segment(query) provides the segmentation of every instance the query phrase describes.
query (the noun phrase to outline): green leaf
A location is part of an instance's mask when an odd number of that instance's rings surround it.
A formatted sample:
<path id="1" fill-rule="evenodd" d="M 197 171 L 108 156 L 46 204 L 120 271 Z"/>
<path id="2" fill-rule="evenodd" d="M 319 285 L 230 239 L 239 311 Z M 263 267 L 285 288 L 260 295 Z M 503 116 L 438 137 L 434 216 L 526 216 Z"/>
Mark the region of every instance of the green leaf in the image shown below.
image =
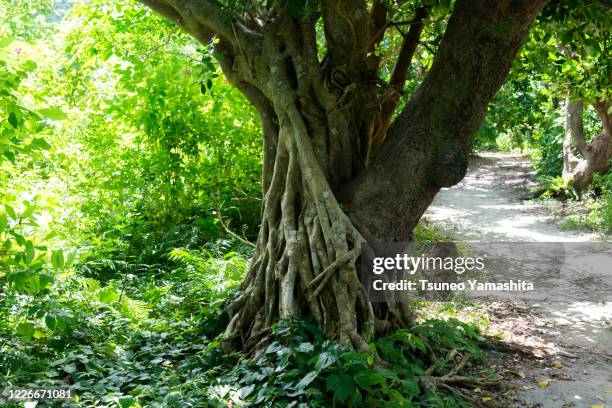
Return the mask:
<path id="1" fill-rule="evenodd" d="M 64 120 L 68 118 L 68 117 L 60 108 L 56 107 L 51 107 L 53 108 L 47 108 L 39 109 L 38 112 L 44 116 L 51 120 L 58 121 Z"/>
<path id="2" fill-rule="evenodd" d="M 61 367 L 63 371 L 64 371 L 69 374 L 73 374 L 78 371 L 77 370 L 76 364 L 73 363 L 67 364 Z"/>
<path id="3" fill-rule="evenodd" d="M 21 64 L 21 66 L 25 71 L 30 72 L 34 71 L 37 67 L 37 63 L 31 60 L 28 60 Z"/>
<path id="4" fill-rule="evenodd" d="M 9 114 L 8 119 L 9 124 L 11 124 L 16 130 L 19 126 L 19 120 L 15 112 L 13 111 L 12 110 Z"/>
<path id="5" fill-rule="evenodd" d="M 56 231 L 55 230 L 51 230 L 46 236 L 45 234 L 44 241 L 47 241 L 51 239 L 52 238 L 56 237 L 58 235 Z"/>
<path id="6" fill-rule="evenodd" d="M 417 381 L 411 380 L 403 380 L 405 381 L 401 381 L 401 383 L 403 390 L 402 390 L 404 395 L 407 396 L 416 396 L 420 394 L 421 392 Z"/>
<path id="7" fill-rule="evenodd" d="M 72 250 L 73 251 L 69 251 L 67 255 L 67 258 L 64 264 L 65 267 L 69 267 L 73 265 L 75 261 L 76 257 L 76 252 Z"/>
<path id="8" fill-rule="evenodd" d="M 51 146 L 45 139 L 41 138 L 34 138 L 30 144 L 30 146 L 34 149 L 36 149 L 47 150 L 51 148 Z"/>
<path id="9" fill-rule="evenodd" d="M 4 48 L 11 44 L 15 39 L 15 37 L 11 36 L 7 36 L 9 37 L 4 37 L 0 39 L 0 48 Z"/>
<path id="10" fill-rule="evenodd" d="M 239 389 L 238 392 L 238 393 L 242 399 L 243 397 L 243 399 L 247 397 L 253 392 L 255 388 L 255 384 L 251 384 L 251 385 L 246 386 Z"/>
<path id="11" fill-rule="evenodd" d="M 574 34 L 574 33 L 576 30 L 576 28 L 572 28 L 566 32 L 561 36 L 561 42 L 566 44 L 572 42 Z"/>
<path id="12" fill-rule="evenodd" d="M 316 371 L 312 371 L 307 374 L 296 384 L 294 388 L 299 391 L 299 390 L 303 390 L 311 383 L 312 383 L 319 373 Z"/>
<path id="13" fill-rule="evenodd" d="M 602 52 L 601 51 L 600 45 L 596 40 L 592 39 L 585 39 L 585 48 L 589 56 L 595 57 Z"/>
<path id="14" fill-rule="evenodd" d="M 55 316 L 48 314 L 45 317 L 45 323 L 47 327 L 51 330 L 54 330 L 56 326 L 56 320 Z"/>
<path id="15" fill-rule="evenodd" d="M 440 0 L 439 2 L 439 6 L 441 10 L 442 11 L 446 11 L 450 10 L 451 6 L 451 0 Z"/>
<path id="16" fill-rule="evenodd" d="M 327 379 L 327 391 L 332 391 L 334 394 L 334 398 L 340 402 L 344 402 L 349 397 L 356 391 L 356 387 L 354 382 L 351 376 L 343 374 L 341 375 L 335 373 L 330 375 Z"/>
<path id="17" fill-rule="evenodd" d="M 15 153 L 12 151 L 8 150 L 4 152 L 4 155 L 11 163 L 15 164 Z"/>
<path id="18" fill-rule="evenodd" d="M 105 289 L 99 293 L 99 301 L 105 304 L 110 304 L 117 300 L 120 297 L 111 289 Z"/>
<path id="19" fill-rule="evenodd" d="M 332 354 L 327 352 L 324 352 L 319 355 L 315 365 L 315 369 L 320 372 L 321 371 L 328 367 L 337 361 L 337 357 L 336 356 Z"/>
<path id="20" fill-rule="evenodd" d="M 35 327 L 32 323 L 28 322 L 23 322 L 18 325 L 16 329 L 17 333 L 18 334 L 25 338 L 31 338 L 33 335 L 35 331 Z"/>
<path id="21" fill-rule="evenodd" d="M 119 397 L 118 401 L 121 408 L 130 408 L 136 401 L 133 397 L 129 396 L 123 396 Z"/>
<path id="22" fill-rule="evenodd" d="M 70 317 L 64 314 L 58 314 L 55 319 L 56 321 L 56 328 L 59 330 L 63 330 L 67 328 L 70 325 L 71 321 Z"/>
<path id="23" fill-rule="evenodd" d="M 65 265 L 64 257 L 63 252 L 60 248 L 56 250 L 52 250 L 51 259 L 52 266 L 56 269 L 63 269 Z"/>
<path id="24" fill-rule="evenodd" d="M 17 220 L 17 216 L 15 211 L 11 205 L 5 204 L 5 210 L 9 217 L 14 220 Z"/>
<path id="25" fill-rule="evenodd" d="M 21 218 L 24 219 L 30 217 L 34 212 L 36 207 L 35 205 L 27 204 L 26 203 L 26 208 L 21 215 Z"/>
<path id="26" fill-rule="evenodd" d="M 13 230 L 12 234 L 14 237 L 16 242 L 21 246 L 25 246 L 26 244 L 26 240 L 21 234 L 15 233 Z"/>
<path id="27" fill-rule="evenodd" d="M 314 347 L 312 343 L 304 342 L 299 344 L 297 351 L 304 353 L 308 353 L 314 351 Z"/>
<path id="28" fill-rule="evenodd" d="M 40 289 L 45 289 L 55 281 L 55 279 L 52 275 L 45 273 L 41 273 L 38 275 L 39 281 L 39 285 Z"/>
<path id="29" fill-rule="evenodd" d="M 365 390 L 370 391 L 372 386 L 381 384 L 385 383 L 385 379 L 382 375 L 375 371 L 362 371 L 357 373 L 354 377 L 354 381 L 359 387 Z"/>
<path id="30" fill-rule="evenodd" d="M 28 240 L 27 242 L 26 240 L 25 251 L 25 263 L 29 265 L 34 260 L 35 256 L 35 249 L 33 244 L 32 241 Z"/>
<path id="31" fill-rule="evenodd" d="M 0 213 L 0 232 L 4 231 L 4 230 L 8 224 L 8 219 L 6 214 L 4 213 Z"/>

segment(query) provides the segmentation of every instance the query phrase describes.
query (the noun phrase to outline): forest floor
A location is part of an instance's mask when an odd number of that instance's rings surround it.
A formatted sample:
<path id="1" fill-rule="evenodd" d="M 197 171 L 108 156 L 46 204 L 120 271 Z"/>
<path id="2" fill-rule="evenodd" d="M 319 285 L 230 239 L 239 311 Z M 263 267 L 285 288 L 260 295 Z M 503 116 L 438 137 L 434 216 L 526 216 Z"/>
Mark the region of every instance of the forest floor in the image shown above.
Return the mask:
<path id="1" fill-rule="evenodd" d="M 504 377 L 506 383 L 502 392 L 491 396 L 482 391 L 482 401 L 503 400 L 502 405 L 534 407 L 612 407 L 612 302 L 606 302 L 541 299 L 502 299 L 489 297 L 477 300 L 488 316 L 488 324 L 485 333 L 498 337 L 511 350 L 509 354 L 492 354 L 490 362 L 492 368 Z M 529 199 L 529 188 L 537 186 L 529 160 L 519 155 L 492 153 L 485 153 L 473 159 L 467 175 L 460 184 L 440 192 L 424 218 L 454 240 L 478 242 L 586 242 L 599 239 L 594 235 L 584 232 L 561 231 L 548 207 Z M 579 276 L 581 281 L 592 281 L 597 277 Z"/>

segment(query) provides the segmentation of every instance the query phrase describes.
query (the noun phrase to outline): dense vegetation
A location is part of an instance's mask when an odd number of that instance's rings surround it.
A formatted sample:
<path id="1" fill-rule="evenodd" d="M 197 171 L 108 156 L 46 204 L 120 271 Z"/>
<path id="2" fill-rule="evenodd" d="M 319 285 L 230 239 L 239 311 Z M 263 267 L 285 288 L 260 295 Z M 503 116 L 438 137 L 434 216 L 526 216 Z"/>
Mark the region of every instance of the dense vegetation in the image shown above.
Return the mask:
<path id="1" fill-rule="evenodd" d="M 228 323 L 221 306 L 236 295 L 251 256 L 260 224 L 262 144 L 259 117 L 251 105 L 226 81 L 209 48 L 200 45 L 171 23 L 132 1 L 99 0 L 88 2 L 39 0 L 0 2 L 0 385 L 74 386 L 80 397 L 69 406 L 123 407 L 158 406 L 226 407 L 230 399 L 239 406 L 470 406 L 465 397 L 417 380 L 417 376 L 456 375 L 455 355 L 458 351 L 483 361 L 482 337 L 475 326 L 454 320 L 431 319 L 373 340 L 371 353 L 356 352 L 328 340 L 310 320 L 283 320 L 275 326 L 269 343 L 257 356 L 224 351 L 219 337 Z M 609 101 L 610 55 L 609 16 L 587 8 L 561 22 L 545 15 L 532 31 L 507 82 L 495 98 L 476 139 L 476 149 L 523 150 L 532 156 L 547 197 L 587 202 L 588 209 L 580 223 L 605 234 L 612 227 L 612 172 L 596 175 L 589 189 L 579 192 L 562 179 L 564 128 L 563 98 L 569 95 L 591 101 Z M 436 2 L 438 19 L 427 26 L 405 88 L 414 90 L 433 61 L 430 48 L 438 45 L 449 2 Z M 594 109 L 586 109 L 584 124 L 589 139 L 602 130 Z M 431 236 L 423 226 L 416 231 L 418 240 Z M 397 47 L 402 36 L 396 34 L 385 47 Z M 387 368 L 375 363 L 381 358 L 394 362 Z M 558 43 L 576 49 L 570 57 Z M 582 24 L 594 12 L 594 24 Z"/>

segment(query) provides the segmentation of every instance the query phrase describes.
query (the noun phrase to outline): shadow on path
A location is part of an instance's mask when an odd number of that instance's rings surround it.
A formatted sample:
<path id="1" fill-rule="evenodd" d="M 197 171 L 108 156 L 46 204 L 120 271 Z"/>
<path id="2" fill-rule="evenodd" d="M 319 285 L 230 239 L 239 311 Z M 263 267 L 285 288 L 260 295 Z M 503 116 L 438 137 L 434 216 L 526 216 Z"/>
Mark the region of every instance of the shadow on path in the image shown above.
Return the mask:
<path id="1" fill-rule="evenodd" d="M 534 342 L 548 350 L 541 356 L 534 356 L 534 359 L 549 357 L 556 359 L 553 366 L 539 363 L 527 368 L 525 376 L 518 381 L 518 406 L 565 407 L 612 407 L 612 302 L 578 301 L 571 297 L 572 290 L 578 291 L 590 285 L 603 274 L 608 281 L 612 275 L 612 264 L 599 271 L 592 276 L 570 275 L 570 268 L 566 266 L 565 283 L 561 290 L 568 298 L 552 302 L 546 299 L 526 300 L 520 307 L 521 313 L 509 313 L 496 322 L 506 335 L 507 343 L 530 346 L 529 342 Z M 593 234 L 562 231 L 554 224 L 546 209 L 534 202 L 525 201 L 529 188 L 535 186 L 533 169 L 526 158 L 512 154 L 485 153 L 474 159 L 464 180 L 456 186 L 441 190 L 423 218 L 457 240 L 479 242 L 588 242 L 597 239 Z M 509 308 L 517 306 L 510 301 L 503 306 Z M 517 327 L 521 328 L 521 334 L 517 334 Z M 493 303 L 499 299 L 488 299 Z"/>

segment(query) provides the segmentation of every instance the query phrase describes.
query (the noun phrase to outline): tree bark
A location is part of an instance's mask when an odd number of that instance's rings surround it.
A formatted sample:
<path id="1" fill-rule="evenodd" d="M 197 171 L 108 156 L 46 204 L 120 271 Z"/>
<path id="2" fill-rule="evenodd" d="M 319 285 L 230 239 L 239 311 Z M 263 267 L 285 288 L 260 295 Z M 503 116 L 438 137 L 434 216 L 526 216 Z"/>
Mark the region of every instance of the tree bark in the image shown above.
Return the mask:
<path id="1" fill-rule="evenodd" d="M 276 2 L 259 17 L 223 19 L 208 0 L 142 0 L 206 43 L 209 29 L 219 34 L 220 41 L 215 47 L 225 76 L 247 96 L 261 114 L 264 142 L 262 223 L 254 254 L 239 295 L 226 310 L 231 319 L 225 334 L 245 350 L 257 349 L 264 342 L 272 324 L 283 318 L 311 315 L 327 336 L 363 351 L 374 334 L 410 324 L 411 316 L 406 305 L 390 297 L 386 303 L 372 303 L 363 289 L 356 270 L 363 241 L 379 242 L 405 241 L 440 187 L 453 185 L 465 175 L 472 136 L 482 120 L 487 104 L 504 80 L 531 22 L 547 1 L 543 0 L 488 1 L 458 0 L 432 68 L 406 109 L 400 114 L 371 163 L 366 166 L 376 129 L 380 129 L 381 109 L 390 86 L 383 84 L 371 67 L 379 62 L 367 55 L 374 41 L 381 40 L 375 29 L 385 23 L 379 3 L 369 16 L 365 0 L 340 0 L 322 3 L 321 12 L 328 54 L 319 62 L 315 12 L 290 13 L 285 2 Z"/>
<path id="2" fill-rule="evenodd" d="M 612 157 L 612 122 L 608 104 L 601 102 L 597 102 L 593 104 L 601 120 L 603 132 L 592 139 L 590 143 L 586 142 L 583 125 L 583 101 L 567 98 L 566 105 L 565 136 L 563 146 L 563 156 L 564 160 L 562 178 L 571 180 L 572 185 L 577 191 L 582 191 L 588 188 L 592 182 L 594 173 L 605 174 L 610 168 L 610 161 Z"/>
<path id="3" fill-rule="evenodd" d="M 349 204 L 349 215 L 364 237 L 371 241 L 403 241 L 409 235 L 440 188 L 454 185 L 464 177 L 472 144 L 472 136 L 481 124 L 488 104 L 503 82 L 532 20 L 543 6 L 545 1 L 513 1 L 509 2 L 459 1 L 450 17 L 443 40 L 436 54 L 432 67 L 415 94 L 390 129 L 383 144 L 371 163 L 342 193 L 343 200 Z"/>

